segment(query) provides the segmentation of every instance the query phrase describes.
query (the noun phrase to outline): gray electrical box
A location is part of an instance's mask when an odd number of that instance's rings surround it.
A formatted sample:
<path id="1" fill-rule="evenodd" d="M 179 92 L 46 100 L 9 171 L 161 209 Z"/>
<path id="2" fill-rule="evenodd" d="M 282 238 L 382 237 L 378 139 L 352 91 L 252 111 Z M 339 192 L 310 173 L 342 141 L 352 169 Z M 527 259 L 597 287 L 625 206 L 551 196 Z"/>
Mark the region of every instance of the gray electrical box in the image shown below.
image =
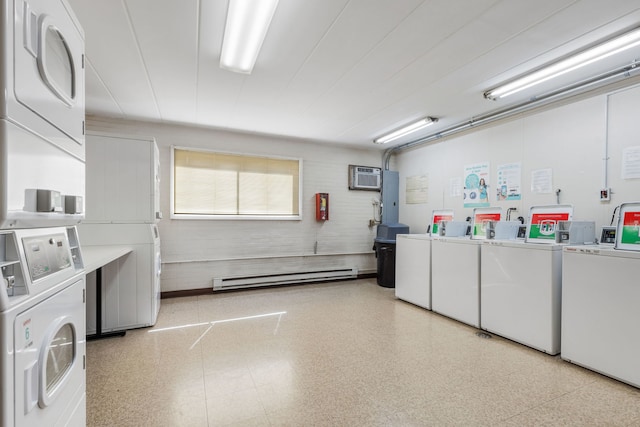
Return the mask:
<path id="1" fill-rule="evenodd" d="M 382 175 L 382 223 L 387 224 L 394 224 L 399 222 L 399 174 L 397 171 L 383 170 Z"/>

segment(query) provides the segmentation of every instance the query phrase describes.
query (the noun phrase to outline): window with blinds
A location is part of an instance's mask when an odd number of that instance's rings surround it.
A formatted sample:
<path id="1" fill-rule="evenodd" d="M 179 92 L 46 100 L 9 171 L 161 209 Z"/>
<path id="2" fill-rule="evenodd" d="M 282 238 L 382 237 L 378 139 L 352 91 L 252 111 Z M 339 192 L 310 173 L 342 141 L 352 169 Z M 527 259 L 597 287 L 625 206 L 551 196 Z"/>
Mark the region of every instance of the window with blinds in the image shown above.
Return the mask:
<path id="1" fill-rule="evenodd" d="M 182 217 L 197 218 L 268 218 L 300 219 L 301 160 L 280 158 L 262 157 L 204 151 L 173 147 L 172 176 L 173 187 L 172 216 L 178 218 Z"/>

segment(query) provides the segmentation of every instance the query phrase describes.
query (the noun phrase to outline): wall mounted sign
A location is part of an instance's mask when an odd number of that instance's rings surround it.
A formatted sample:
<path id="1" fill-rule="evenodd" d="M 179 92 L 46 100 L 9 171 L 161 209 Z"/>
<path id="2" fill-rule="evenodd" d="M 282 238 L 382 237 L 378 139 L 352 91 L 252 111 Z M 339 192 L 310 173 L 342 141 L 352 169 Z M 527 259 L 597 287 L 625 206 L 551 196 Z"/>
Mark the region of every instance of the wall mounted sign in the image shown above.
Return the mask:
<path id="1" fill-rule="evenodd" d="M 464 190 L 463 194 L 464 202 L 464 207 L 487 207 L 490 205 L 488 200 L 489 184 L 489 171 L 490 167 L 489 162 L 484 162 L 465 166 L 464 171 Z"/>
<path id="2" fill-rule="evenodd" d="M 406 184 L 405 195 L 407 204 L 424 204 L 428 202 L 428 175 L 422 175 L 418 176 L 406 177 Z"/>
<path id="3" fill-rule="evenodd" d="M 553 193 L 552 176 L 552 169 L 548 169 L 543 169 L 535 170 L 531 172 L 531 192 L 533 193 L 544 194 Z"/>
<path id="4" fill-rule="evenodd" d="M 497 177 L 496 200 L 498 201 L 521 200 L 521 162 L 514 162 L 516 163 L 511 163 L 499 165 L 497 169 Z"/>

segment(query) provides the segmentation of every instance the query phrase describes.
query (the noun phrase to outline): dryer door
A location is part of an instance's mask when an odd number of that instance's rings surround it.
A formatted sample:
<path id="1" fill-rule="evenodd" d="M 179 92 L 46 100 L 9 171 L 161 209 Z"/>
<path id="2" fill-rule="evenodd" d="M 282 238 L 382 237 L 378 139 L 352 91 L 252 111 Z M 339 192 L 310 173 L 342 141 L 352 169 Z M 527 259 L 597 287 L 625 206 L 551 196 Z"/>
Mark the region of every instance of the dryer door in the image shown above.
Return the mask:
<path id="1" fill-rule="evenodd" d="M 15 0 L 14 62 L 14 89 L 17 100 L 80 144 L 84 142 L 84 45 L 83 34 L 66 8 L 64 3 L 59 0 Z"/>
<path id="2" fill-rule="evenodd" d="M 85 308 L 84 297 L 85 283 L 83 278 L 17 316 L 14 325 L 15 359 L 15 409 L 16 425 L 66 425 L 71 417 L 84 417 L 81 413 L 73 413 L 76 403 L 83 399 L 85 391 Z"/>

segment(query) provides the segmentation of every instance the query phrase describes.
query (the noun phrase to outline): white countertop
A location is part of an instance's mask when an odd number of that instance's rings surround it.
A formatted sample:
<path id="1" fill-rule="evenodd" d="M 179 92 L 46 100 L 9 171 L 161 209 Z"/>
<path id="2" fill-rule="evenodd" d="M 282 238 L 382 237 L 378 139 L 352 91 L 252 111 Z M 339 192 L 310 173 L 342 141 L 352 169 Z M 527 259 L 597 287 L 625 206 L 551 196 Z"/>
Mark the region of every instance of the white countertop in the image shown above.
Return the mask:
<path id="1" fill-rule="evenodd" d="M 620 249 L 616 249 L 610 245 L 570 245 L 563 248 L 564 253 L 573 253 L 595 255 L 624 258 L 640 259 L 640 251 L 633 251 Z"/>
<path id="2" fill-rule="evenodd" d="M 100 245 L 98 246 L 82 246 L 81 251 L 86 273 L 93 271 L 127 254 L 132 252 L 132 248 L 124 245 Z"/>
<path id="3" fill-rule="evenodd" d="M 485 245 L 494 246 L 501 246 L 514 248 L 528 250 L 560 251 L 562 251 L 562 249 L 565 245 L 553 243 L 545 243 L 527 242 L 522 239 L 518 239 L 514 240 L 487 240 L 483 241 Z"/>
<path id="4" fill-rule="evenodd" d="M 399 238 L 404 238 L 422 240 L 431 240 L 432 238 L 430 234 L 397 234 L 396 236 L 396 240 Z"/>

